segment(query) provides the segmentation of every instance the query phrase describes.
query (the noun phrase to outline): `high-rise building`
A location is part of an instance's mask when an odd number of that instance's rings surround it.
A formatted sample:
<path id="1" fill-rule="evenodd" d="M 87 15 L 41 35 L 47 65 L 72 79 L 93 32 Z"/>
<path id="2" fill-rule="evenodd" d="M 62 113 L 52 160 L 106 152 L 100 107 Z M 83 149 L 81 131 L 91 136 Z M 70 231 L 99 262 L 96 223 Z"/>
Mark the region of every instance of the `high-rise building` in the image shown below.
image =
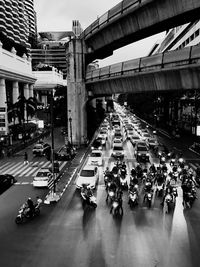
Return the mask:
<path id="1" fill-rule="evenodd" d="M 200 20 L 196 20 L 198 21 L 187 23 L 183 25 L 173 28 L 166 33 L 166 35 L 163 40 L 158 43 L 156 43 L 149 54 L 150 55 L 163 52 L 170 50 L 182 49 L 184 47 L 196 45 L 200 43 Z"/>
<path id="2" fill-rule="evenodd" d="M 35 48 L 31 50 L 32 58 L 32 63 L 33 69 L 37 69 L 38 64 L 46 64 L 55 67 L 63 72 L 63 76 L 65 80 L 66 79 L 67 73 L 66 49 L 65 45 L 70 39 L 75 37 L 75 35 L 73 31 L 60 31 L 58 32 L 41 32 L 37 35 L 39 35 L 37 48 Z"/>
<path id="3" fill-rule="evenodd" d="M 31 45 L 35 42 L 37 34 L 36 33 L 35 13 L 33 5 L 33 0 L 0 0 L 0 39 L 3 44 L 3 48 L 10 50 L 14 46 L 17 52 L 17 55 L 23 55 L 24 53 L 29 54 Z"/>
<path id="4" fill-rule="evenodd" d="M 20 122 L 20 120 L 13 111 L 14 110 L 14 106 L 19 100 L 19 96 L 24 97 L 27 99 L 33 96 L 33 85 L 36 80 L 32 73 L 30 51 L 31 43 L 36 35 L 35 28 L 35 13 L 33 7 L 33 0 L 0 0 L 0 136 L 6 136 L 10 140 L 11 129 L 12 126 Z"/>
<path id="5" fill-rule="evenodd" d="M 72 23 L 72 30 L 74 33 L 76 37 L 80 36 L 81 32 L 82 34 L 83 28 L 82 30 L 81 25 L 79 21 L 80 20 L 73 20 Z"/>

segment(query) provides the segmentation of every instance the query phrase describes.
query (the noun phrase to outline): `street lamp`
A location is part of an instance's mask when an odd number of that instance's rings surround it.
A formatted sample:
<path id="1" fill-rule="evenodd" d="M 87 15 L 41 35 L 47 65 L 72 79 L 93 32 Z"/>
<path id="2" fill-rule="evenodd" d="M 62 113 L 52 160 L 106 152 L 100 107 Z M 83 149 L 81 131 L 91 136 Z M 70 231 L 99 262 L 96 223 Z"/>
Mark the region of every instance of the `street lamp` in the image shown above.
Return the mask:
<path id="1" fill-rule="evenodd" d="M 72 135 L 72 118 L 70 116 L 69 120 L 70 126 L 70 135 L 71 141 L 71 145 L 73 148 Z"/>

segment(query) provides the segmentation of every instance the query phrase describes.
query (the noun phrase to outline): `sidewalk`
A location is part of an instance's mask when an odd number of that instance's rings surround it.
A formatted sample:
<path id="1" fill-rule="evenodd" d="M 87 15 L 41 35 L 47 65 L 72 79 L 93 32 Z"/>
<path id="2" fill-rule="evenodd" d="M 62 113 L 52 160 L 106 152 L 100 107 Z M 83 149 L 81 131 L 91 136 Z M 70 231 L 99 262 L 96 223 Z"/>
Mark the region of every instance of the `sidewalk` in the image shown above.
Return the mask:
<path id="1" fill-rule="evenodd" d="M 74 177 L 75 177 L 82 166 L 84 162 L 84 161 L 88 154 L 90 149 L 89 147 L 81 147 L 83 148 L 79 148 L 77 153 L 75 157 L 70 163 L 68 167 L 61 173 L 60 173 L 58 181 L 56 183 L 56 192 L 54 193 L 53 194 L 52 189 L 50 190 L 45 198 L 44 202 L 45 204 L 49 204 L 54 203 L 59 201 L 70 183 Z"/>

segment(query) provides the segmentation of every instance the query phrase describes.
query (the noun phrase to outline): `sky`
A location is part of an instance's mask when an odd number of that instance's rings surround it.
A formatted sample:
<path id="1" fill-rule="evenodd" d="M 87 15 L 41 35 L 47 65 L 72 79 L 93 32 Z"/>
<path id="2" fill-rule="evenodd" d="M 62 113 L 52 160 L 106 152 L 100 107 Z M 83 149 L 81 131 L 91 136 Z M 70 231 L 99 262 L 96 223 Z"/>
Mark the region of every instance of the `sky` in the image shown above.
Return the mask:
<path id="1" fill-rule="evenodd" d="M 91 23 L 121 1 L 117 0 L 34 0 L 34 4 L 35 10 L 37 14 L 37 24 L 38 32 L 47 31 L 72 31 L 72 20 L 79 20 L 83 29 L 87 28 Z M 135 58 L 146 56 L 155 42 L 164 37 L 165 33 L 161 33 L 142 40 L 122 48 L 114 51 L 113 56 L 100 61 L 99 62 L 100 67 L 124 61 Z"/>

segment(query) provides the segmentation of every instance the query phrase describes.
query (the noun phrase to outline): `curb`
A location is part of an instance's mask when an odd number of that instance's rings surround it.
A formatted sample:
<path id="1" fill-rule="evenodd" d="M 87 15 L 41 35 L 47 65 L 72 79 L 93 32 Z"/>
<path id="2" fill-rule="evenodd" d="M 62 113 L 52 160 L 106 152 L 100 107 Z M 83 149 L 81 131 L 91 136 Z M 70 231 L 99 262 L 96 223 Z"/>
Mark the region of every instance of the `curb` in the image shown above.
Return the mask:
<path id="1" fill-rule="evenodd" d="M 196 154 L 200 156 L 200 153 L 196 152 L 196 151 L 189 147 L 189 150 Z"/>
<path id="2" fill-rule="evenodd" d="M 79 166 L 75 168 L 75 169 L 71 175 L 67 182 L 63 188 L 62 191 L 51 194 L 53 193 L 49 190 L 49 191 L 45 198 L 44 203 L 47 204 L 55 203 L 59 201 L 63 195 L 70 183 L 74 177 L 80 169 L 81 168 L 83 163 L 89 152 L 89 147 L 88 147 L 81 157 L 79 162 Z M 64 173 L 63 171 L 62 173 L 60 173 L 58 181 L 58 183 Z M 76 157 L 70 162 L 72 163 L 73 161 Z M 68 169 L 72 166 L 70 165 L 67 169 Z"/>

